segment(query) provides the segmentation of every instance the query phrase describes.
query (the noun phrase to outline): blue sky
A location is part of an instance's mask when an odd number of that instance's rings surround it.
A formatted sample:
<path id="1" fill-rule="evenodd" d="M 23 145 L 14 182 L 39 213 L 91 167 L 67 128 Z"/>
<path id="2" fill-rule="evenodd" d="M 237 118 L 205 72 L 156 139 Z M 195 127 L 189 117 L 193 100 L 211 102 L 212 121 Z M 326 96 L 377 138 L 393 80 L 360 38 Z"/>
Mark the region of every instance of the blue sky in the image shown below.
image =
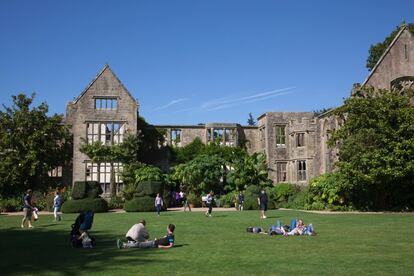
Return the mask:
<path id="1" fill-rule="evenodd" d="M 349 94 L 353 83 L 363 82 L 368 74 L 365 64 L 370 45 L 382 41 L 401 21 L 414 22 L 414 1 L 267 1 L 219 0 L 199 1 L 195 0 L 159 1 L 34 1 L 0 0 L 0 104 L 11 105 L 11 96 L 20 92 L 37 94 L 36 103 L 46 100 L 52 113 L 64 113 L 67 103 L 79 95 L 107 62 L 140 105 L 140 114 L 149 122 L 155 124 L 193 124 L 209 122 L 233 122 L 245 125 L 250 111 L 255 118 L 268 111 L 311 111 L 340 105 Z"/>

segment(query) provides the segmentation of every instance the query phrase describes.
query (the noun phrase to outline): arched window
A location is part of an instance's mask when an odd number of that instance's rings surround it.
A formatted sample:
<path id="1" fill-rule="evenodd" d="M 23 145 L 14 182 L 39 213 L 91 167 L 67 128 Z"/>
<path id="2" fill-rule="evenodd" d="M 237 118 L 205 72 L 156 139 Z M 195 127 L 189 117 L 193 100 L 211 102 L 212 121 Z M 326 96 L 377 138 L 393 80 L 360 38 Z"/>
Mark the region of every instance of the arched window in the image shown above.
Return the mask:
<path id="1" fill-rule="evenodd" d="M 392 80 L 390 84 L 391 90 L 395 90 L 401 93 L 402 92 L 409 90 L 413 90 L 414 88 L 414 76 L 402 76 L 404 77 L 395 78 L 397 79 Z"/>

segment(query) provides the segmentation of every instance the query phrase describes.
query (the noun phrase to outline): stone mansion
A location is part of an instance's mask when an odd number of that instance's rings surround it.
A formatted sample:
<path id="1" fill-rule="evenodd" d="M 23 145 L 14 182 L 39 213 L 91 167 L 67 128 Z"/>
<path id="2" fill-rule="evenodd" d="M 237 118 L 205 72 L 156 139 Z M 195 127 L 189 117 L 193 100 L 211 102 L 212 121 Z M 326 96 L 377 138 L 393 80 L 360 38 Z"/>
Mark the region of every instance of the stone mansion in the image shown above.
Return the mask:
<path id="1" fill-rule="evenodd" d="M 307 185 L 311 178 L 333 170 L 333 165 L 337 157 L 337 150 L 326 147 L 329 131 L 340 127 L 342 122 L 329 112 L 317 116 L 312 112 L 264 112 L 257 120 L 257 126 L 245 126 L 235 123 L 209 123 L 194 125 L 158 125 L 154 127 L 166 129 L 166 142 L 173 147 L 181 147 L 190 143 L 197 137 L 205 143 L 219 139 L 223 145 L 234 146 L 246 141 L 248 153 L 262 152 L 266 155 L 269 172 L 269 176 L 275 184 L 283 182 L 294 183 L 298 185 Z M 76 99 L 67 105 L 65 120 L 73 135 L 73 157 L 71 167 L 63 173 L 64 181 L 72 184 L 76 181 L 94 180 L 100 183 L 104 191 L 108 194 L 111 171 L 110 163 L 94 163 L 78 150 L 83 140 L 89 142 L 100 141 L 106 144 L 114 144 L 122 142 L 126 133 L 133 134 L 137 132 L 137 121 L 139 114 L 139 104 L 114 73 L 107 64 L 96 77 Z M 359 87 L 371 86 L 377 89 L 400 89 L 409 87 L 414 88 L 414 36 L 404 25 L 391 44 L 382 56 L 365 81 Z M 118 163 L 113 166 L 118 189 L 122 189 L 122 181 L 118 175 L 122 168 L 122 164 Z"/>

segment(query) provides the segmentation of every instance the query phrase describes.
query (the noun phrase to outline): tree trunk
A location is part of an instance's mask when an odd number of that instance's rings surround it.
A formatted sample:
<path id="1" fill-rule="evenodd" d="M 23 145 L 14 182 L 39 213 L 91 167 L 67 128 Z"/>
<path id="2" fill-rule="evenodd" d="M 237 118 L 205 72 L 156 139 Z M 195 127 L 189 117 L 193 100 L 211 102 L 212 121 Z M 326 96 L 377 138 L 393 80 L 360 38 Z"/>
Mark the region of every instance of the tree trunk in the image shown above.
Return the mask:
<path id="1" fill-rule="evenodd" d="M 115 179 L 114 166 L 112 161 L 110 164 L 110 193 L 111 197 L 115 197 L 116 195 L 116 186 Z"/>

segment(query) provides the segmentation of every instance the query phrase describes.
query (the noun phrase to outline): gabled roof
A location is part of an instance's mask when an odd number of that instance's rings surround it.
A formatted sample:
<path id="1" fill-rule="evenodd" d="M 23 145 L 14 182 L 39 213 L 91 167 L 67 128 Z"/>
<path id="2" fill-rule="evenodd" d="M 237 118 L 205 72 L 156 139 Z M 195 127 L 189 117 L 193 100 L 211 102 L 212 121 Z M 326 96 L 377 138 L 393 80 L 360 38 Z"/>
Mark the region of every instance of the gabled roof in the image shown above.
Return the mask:
<path id="1" fill-rule="evenodd" d="M 404 24 L 393 40 L 384 52 L 376 64 L 373 68 L 368 76 L 363 83 L 362 86 L 364 86 L 369 80 L 375 72 L 376 70 L 382 62 L 383 60 L 390 50 L 394 45 L 404 31 L 409 29 L 408 28 L 407 25 Z"/>
<path id="2" fill-rule="evenodd" d="M 107 63 L 103 68 L 97 75 L 83 91 L 73 102 L 75 104 L 77 103 L 88 90 L 101 76 L 106 70 L 110 70 L 109 71 L 115 78 L 119 83 L 121 86 L 131 98 L 132 99 L 136 102 L 135 98 L 131 95 L 131 93 L 127 90 L 123 84 L 112 70 Z"/>

